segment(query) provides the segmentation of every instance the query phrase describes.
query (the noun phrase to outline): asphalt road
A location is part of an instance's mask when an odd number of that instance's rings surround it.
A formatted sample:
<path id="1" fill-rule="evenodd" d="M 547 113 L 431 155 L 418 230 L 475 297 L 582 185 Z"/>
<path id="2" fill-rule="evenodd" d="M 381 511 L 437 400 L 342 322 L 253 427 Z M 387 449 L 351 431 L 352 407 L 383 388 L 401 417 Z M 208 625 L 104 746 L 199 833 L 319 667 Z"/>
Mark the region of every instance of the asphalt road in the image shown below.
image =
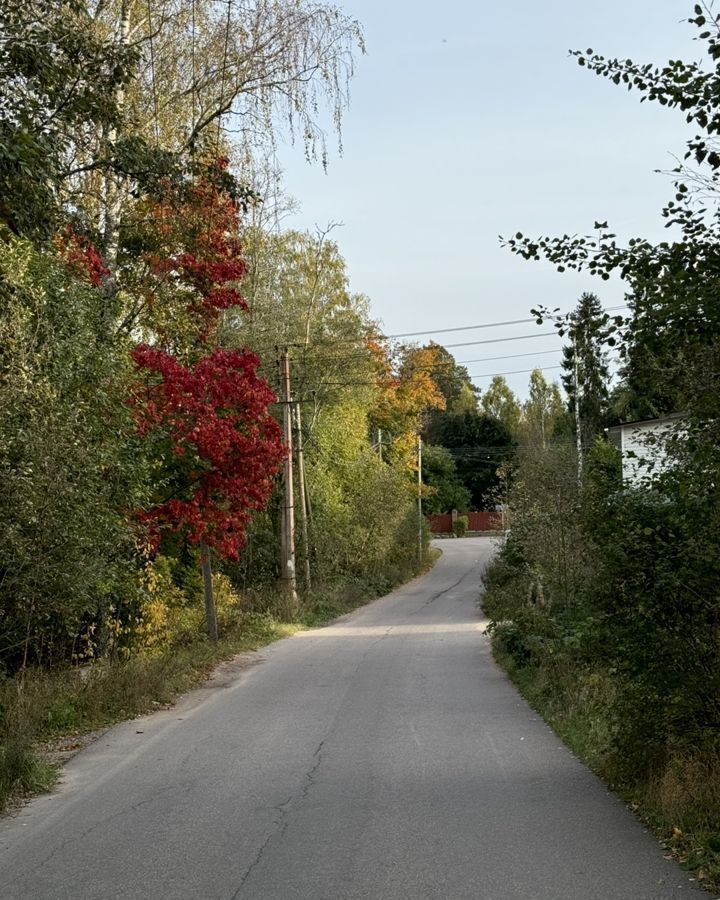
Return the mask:
<path id="1" fill-rule="evenodd" d="M 338 900 L 667 900 L 704 897 L 626 810 L 565 748 L 519 697 L 492 660 L 476 606 L 480 572 L 493 551 L 489 538 L 442 542 L 443 557 L 431 573 L 333 625 L 294 636 L 251 656 L 253 664 L 224 674 L 209 688 L 194 692 L 174 708 L 118 726 L 67 764 L 62 789 L 35 801 L 0 826 L 0 897 L 4 900 Z"/>

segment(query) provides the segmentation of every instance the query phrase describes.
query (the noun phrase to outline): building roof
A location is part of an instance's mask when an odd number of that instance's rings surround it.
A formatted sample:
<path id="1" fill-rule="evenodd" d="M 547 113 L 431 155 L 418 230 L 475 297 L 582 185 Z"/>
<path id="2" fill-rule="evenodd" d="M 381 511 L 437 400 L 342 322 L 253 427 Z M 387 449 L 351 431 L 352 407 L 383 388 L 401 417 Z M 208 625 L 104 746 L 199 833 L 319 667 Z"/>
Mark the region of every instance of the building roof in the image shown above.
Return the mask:
<path id="1" fill-rule="evenodd" d="M 669 421 L 673 421 L 684 418 L 688 415 L 684 412 L 679 412 L 675 413 L 669 413 L 656 418 L 632 420 L 631 421 L 608 427 L 605 432 L 617 431 L 635 425 L 642 425 L 657 424 Z"/>

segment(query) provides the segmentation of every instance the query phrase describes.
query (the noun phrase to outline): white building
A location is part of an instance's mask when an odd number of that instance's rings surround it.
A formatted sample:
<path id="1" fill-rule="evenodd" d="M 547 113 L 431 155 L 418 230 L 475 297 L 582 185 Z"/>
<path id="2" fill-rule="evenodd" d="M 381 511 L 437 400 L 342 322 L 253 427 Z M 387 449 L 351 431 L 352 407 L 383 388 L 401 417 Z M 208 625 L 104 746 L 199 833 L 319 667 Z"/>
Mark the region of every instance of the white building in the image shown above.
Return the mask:
<path id="1" fill-rule="evenodd" d="M 654 419 L 634 421 L 606 429 L 608 437 L 622 453 L 622 474 L 625 484 L 636 485 L 653 474 L 660 472 L 669 467 L 670 461 L 667 452 L 667 439 L 677 432 L 679 422 L 686 416 L 682 413 L 673 413 Z"/>

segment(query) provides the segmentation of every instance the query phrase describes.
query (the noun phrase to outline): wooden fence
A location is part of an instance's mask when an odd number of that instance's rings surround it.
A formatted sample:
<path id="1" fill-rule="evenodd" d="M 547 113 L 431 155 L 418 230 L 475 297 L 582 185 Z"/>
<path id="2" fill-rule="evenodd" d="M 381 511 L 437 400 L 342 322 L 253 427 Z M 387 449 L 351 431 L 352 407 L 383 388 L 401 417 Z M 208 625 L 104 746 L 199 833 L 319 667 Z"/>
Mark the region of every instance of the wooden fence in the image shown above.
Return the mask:
<path id="1" fill-rule="evenodd" d="M 464 514 L 469 518 L 468 531 L 476 532 L 495 531 L 503 530 L 502 513 L 494 511 L 478 511 Z M 436 534 L 451 534 L 453 530 L 453 522 L 456 515 L 450 513 L 432 515 L 428 517 L 431 533 Z"/>

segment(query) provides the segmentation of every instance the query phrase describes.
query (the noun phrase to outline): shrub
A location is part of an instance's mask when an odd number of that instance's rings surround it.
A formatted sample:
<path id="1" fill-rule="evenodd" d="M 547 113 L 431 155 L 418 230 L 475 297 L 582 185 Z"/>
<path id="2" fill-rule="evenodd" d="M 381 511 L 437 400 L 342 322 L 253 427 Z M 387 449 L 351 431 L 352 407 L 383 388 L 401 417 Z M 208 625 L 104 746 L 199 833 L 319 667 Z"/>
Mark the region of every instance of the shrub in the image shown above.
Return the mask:
<path id="1" fill-rule="evenodd" d="M 457 516 L 453 524 L 453 531 L 456 537 L 463 537 L 467 532 L 469 525 L 469 520 L 468 516 Z"/>

